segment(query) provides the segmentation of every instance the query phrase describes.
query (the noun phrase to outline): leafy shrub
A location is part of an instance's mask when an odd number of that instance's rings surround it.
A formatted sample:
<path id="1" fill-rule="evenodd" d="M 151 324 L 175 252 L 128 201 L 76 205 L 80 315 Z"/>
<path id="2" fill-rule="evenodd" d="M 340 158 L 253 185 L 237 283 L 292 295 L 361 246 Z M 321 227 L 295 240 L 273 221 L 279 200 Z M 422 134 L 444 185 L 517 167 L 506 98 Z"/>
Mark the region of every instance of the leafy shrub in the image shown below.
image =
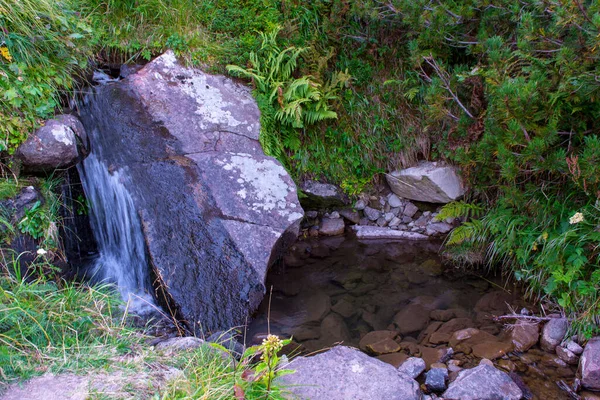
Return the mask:
<path id="1" fill-rule="evenodd" d="M 29 132 L 44 119 L 52 116 L 56 107 L 60 104 L 60 90 L 73 88 L 74 74 L 86 66 L 89 52 L 86 42 L 91 34 L 90 28 L 77 12 L 76 14 L 69 1 L 37 0 L 0 0 L 0 89 L 0 118 L 3 122 L 0 127 L 0 151 L 13 152 L 20 143 L 25 140 Z"/>

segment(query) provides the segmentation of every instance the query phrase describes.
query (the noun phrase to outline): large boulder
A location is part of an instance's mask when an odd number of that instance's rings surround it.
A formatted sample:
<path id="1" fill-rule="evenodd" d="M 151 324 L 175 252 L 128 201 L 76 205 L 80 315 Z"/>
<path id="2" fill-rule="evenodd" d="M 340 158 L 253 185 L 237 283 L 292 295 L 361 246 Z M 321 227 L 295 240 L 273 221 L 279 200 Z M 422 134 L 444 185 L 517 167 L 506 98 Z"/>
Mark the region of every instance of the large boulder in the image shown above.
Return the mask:
<path id="1" fill-rule="evenodd" d="M 450 385 L 443 395 L 443 399 L 462 400 L 519 400 L 522 396 L 522 392 L 515 382 L 505 373 L 489 365 L 482 364 L 474 368 L 461 371 L 456 379 Z"/>
<path id="2" fill-rule="evenodd" d="M 288 398 L 299 399 L 312 399 L 345 400 L 349 399 L 376 400 L 384 399 L 393 400 L 402 400 L 421 399 L 421 394 L 418 383 L 413 379 L 400 373 L 392 366 L 352 348 L 342 346 L 338 346 L 326 352 L 310 357 L 297 357 L 284 368 L 296 371 L 276 379 L 277 384 L 292 393 Z"/>
<path id="3" fill-rule="evenodd" d="M 19 146 L 16 155 L 21 160 L 23 168 L 26 172 L 41 173 L 50 173 L 56 169 L 70 167 L 74 165 L 81 159 L 87 155 L 88 149 L 88 142 L 85 130 L 78 118 L 72 115 L 65 114 L 46 121 L 44 125 L 31 134 L 26 141 Z"/>
<path id="4" fill-rule="evenodd" d="M 414 167 L 386 174 L 387 181 L 394 193 L 403 198 L 419 201 L 433 203 L 447 203 L 458 199 L 463 196 L 465 192 L 465 188 L 462 180 L 457 173 L 454 167 L 435 162 L 422 162 Z"/>
<path id="5" fill-rule="evenodd" d="M 583 386 L 594 391 L 600 391 L 600 338 L 594 338 L 588 342 L 581 357 L 580 361 L 582 381 Z"/>
<path id="6" fill-rule="evenodd" d="M 150 262 L 165 299 L 173 307 L 169 310 L 186 321 L 195 332 L 215 331 L 243 324 L 260 303 L 265 292 L 264 283 L 267 269 L 296 238 L 303 215 L 293 181 L 278 161 L 265 155 L 259 143 L 259 111 L 249 89 L 228 79 L 181 66 L 172 52 L 168 51 L 126 79 L 100 87 L 96 95 L 87 99 L 82 108 L 82 120 L 92 139 L 93 152 L 111 174 L 116 174 L 131 196 L 140 217 Z"/>

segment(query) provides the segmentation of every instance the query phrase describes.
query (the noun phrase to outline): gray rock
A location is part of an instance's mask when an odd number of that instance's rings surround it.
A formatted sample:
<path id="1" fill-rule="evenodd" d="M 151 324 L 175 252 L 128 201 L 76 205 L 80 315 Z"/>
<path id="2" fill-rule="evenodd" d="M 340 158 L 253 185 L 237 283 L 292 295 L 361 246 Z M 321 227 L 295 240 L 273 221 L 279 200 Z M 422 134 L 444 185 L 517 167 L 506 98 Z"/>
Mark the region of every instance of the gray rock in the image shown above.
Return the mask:
<path id="1" fill-rule="evenodd" d="M 381 217 L 377 219 L 376 223 L 379 227 L 383 227 L 387 226 L 387 222 L 388 223 L 384 217 Z"/>
<path id="2" fill-rule="evenodd" d="M 447 203 L 456 200 L 464 195 L 465 191 L 464 185 L 455 168 L 451 166 L 433 162 L 422 162 L 418 166 L 386 174 L 387 181 L 394 193 L 403 198 L 430 203 Z"/>
<path id="3" fill-rule="evenodd" d="M 429 324 L 429 310 L 420 304 L 409 304 L 395 315 L 393 321 L 399 329 L 398 330 L 402 335 L 423 330 Z"/>
<path id="4" fill-rule="evenodd" d="M 370 220 L 373 221 L 375 221 L 381 217 L 381 212 L 373 208 L 366 206 L 363 211 L 365 216 Z"/>
<path id="5" fill-rule="evenodd" d="M 415 224 L 415 226 L 423 228 L 424 227 L 430 222 L 430 217 L 423 215 L 417 219 L 414 224 Z"/>
<path id="6" fill-rule="evenodd" d="M 350 209 L 341 209 L 343 210 L 339 210 L 339 213 L 342 217 L 355 224 L 358 224 L 360 221 L 360 216 L 358 212 Z"/>
<path id="7" fill-rule="evenodd" d="M 17 150 L 16 155 L 21 161 L 25 171 L 34 173 L 39 172 L 48 173 L 60 168 L 67 168 L 74 165 L 88 154 L 89 149 L 87 136 L 84 128 L 81 122 L 75 117 L 71 115 L 60 115 L 53 119 L 46 121 L 44 125 L 31 134 L 25 142 L 21 144 Z"/>
<path id="8" fill-rule="evenodd" d="M 299 204 L 295 184 L 279 161 L 265 155 L 258 141 L 260 114 L 250 89 L 222 76 L 210 75 L 198 70 L 181 66 L 172 52 L 168 51 L 128 78 L 99 88 L 97 94 L 81 106 L 82 121 L 93 141 L 95 157 L 119 177 L 128 192 L 140 217 L 148 253 L 168 299 L 190 326 L 197 330 L 214 331 L 242 325 L 262 301 L 265 291 L 264 283 L 267 269 L 296 240 L 303 211 Z"/>
<path id="9" fill-rule="evenodd" d="M 436 392 L 443 392 L 446 388 L 446 381 L 448 378 L 448 370 L 445 368 L 431 368 L 426 374 L 426 378 L 425 383 L 426 387 L 431 391 Z"/>
<path id="10" fill-rule="evenodd" d="M 393 219 L 396 218 L 394 214 L 391 212 L 387 212 L 389 213 L 385 213 L 384 216 L 385 221 L 389 222 Z"/>
<path id="11" fill-rule="evenodd" d="M 403 208 L 391 208 L 389 212 L 393 213 L 395 215 L 393 216 L 397 216 L 401 215 Z"/>
<path id="12" fill-rule="evenodd" d="M 457 378 L 451 383 L 449 387 L 443 394 L 443 398 L 455 400 L 519 400 L 522 396 L 521 390 L 506 373 L 500 371 L 489 365 L 480 365 L 474 368 L 460 371 Z"/>
<path id="13" fill-rule="evenodd" d="M 399 225 L 401 224 L 401 220 L 399 218 L 395 217 L 389 222 L 389 226 L 392 227 L 394 227 Z"/>
<path id="14" fill-rule="evenodd" d="M 358 239 L 377 239 L 420 240 L 428 240 L 427 236 L 418 233 L 392 230 L 386 228 L 360 225 L 361 226 L 356 225 L 351 228 L 356 232 L 356 234 Z"/>
<path id="15" fill-rule="evenodd" d="M 355 203 L 354 207 L 357 211 L 361 211 L 364 210 L 367 205 L 367 203 L 363 200 L 359 200 Z"/>
<path id="16" fill-rule="evenodd" d="M 580 362 L 582 383 L 585 388 L 596 391 L 600 391 L 600 338 L 597 337 L 590 340 L 585 347 Z"/>
<path id="17" fill-rule="evenodd" d="M 356 308 L 352 303 L 347 300 L 343 298 L 338 301 L 337 301 L 335 305 L 331 307 L 331 310 L 341 315 L 341 316 L 345 318 L 349 318 L 353 316 L 353 315 L 357 313 L 357 309 Z"/>
<path id="18" fill-rule="evenodd" d="M 0 210 L 6 210 L 7 214 L 11 216 L 11 220 L 13 224 L 16 224 L 24 218 L 26 210 L 30 209 L 38 201 L 43 205 L 44 200 L 40 192 L 34 186 L 29 186 L 22 188 L 16 197 L 2 201 L 0 201 Z M 7 227 L 1 224 L 0 224 L 0 232 Z"/>
<path id="19" fill-rule="evenodd" d="M 552 318 L 543 326 L 540 342 L 542 349 L 548 352 L 553 353 L 555 352 L 555 348 L 561 343 L 567 331 L 568 327 L 568 322 L 566 318 Z"/>
<path id="20" fill-rule="evenodd" d="M 359 225 L 364 226 L 368 226 L 372 223 L 371 222 L 368 218 L 364 217 L 359 220 Z"/>
<path id="21" fill-rule="evenodd" d="M 405 206 L 403 211 L 403 215 L 407 217 L 412 219 L 414 216 L 419 210 L 417 206 L 410 202 L 408 202 Z"/>
<path id="22" fill-rule="evenodd" d="M 424 360 L 420 358 L 416 357 L 410 357 L 403 363 L 398 367 L 398 371 L 407 376 L 413 378 L 411 379 L 416 379 L 426 368 L 426 364 Z"/>
<path id="23" fill-rule="evenodd" d="M 319 215 L 317 211 L 311 210 L 312 211 L 308 211 L 305 213 L 305 217 L 309 219 L 316 219 L 318 216 Z"/>
<path id="24" fill-rule="evenodd" d="M 437 233 L 444 234 L 450 232 L 453 228 L 453 226 L 444 222 L 435 222 L 430 224 L 427 228 L 429 231 L 429 229 Z"/>
<path id="25" fill-rule="evenodd" d="M 343 318 L 339 315 L 335 313 L 331 313 L 325 317 L 321 323 L 321 341 L 327 345 L 332 345 L 336 343 L 349 342 L 351 339 L 351 334 Z"/>
<path id="26" fill-rule="evenodd" d="M 314 399 L 341 400 L 355 399 L 368 400 L 416 400 L 421 398 L 421 393 L 417 382 L 402 375 L 392 366 L 369 356 L 357 350 L 342 346 L 338 346 L 326 352 L 310 357 L 297 357 L 285 367 L 295 371 L 295 373 L 277 378 L 276 383 L 290 392 L 296 398 L 305 400 Z"/>
<path id="27" fill-rule="evenodd" d="M 520 352 L 524 352 L 528 350 L 538 342 L 539 336 L 539 328 L 538 324 L 526 323 L 519 323 L 521 324 L 514 325 L 511 331 L 511 340 L 514 346 L 516 351 Z"/>
<path id="28" fill-rule="evenodd" d="M 573 340 L 569 340 L 566 344 L 565 347 L 574 354 L 577 355 L 581 355 L 583 352 L 583 348 Z"/>
<path id="29" fill-rule="evenodd" d="M 345 227 L 344 220 L 340 218 L 335 219 L 329 218 L 323 218 L 319 231 L 320 234 L 326 236 L 334 236 L 343 234 Z"/>
<path id="30" fill-rule="evenodd" d="M 393 208 L 398 208 L 402 206 L 403 204 L 402 200 L 396 195 L 395 194 L 391 194 L 388 198 L 388 204 Z"/>
<path id="31" fill-rule="evenodd" d="M 573 353 L 569 350 L 561 346 L 556 346 L 555 350 L 558 357 L 562 360 L 568 364 L 572 365 L 576 365 L 579 361 L 579 357 Z"/>
<path id="32" fill-rule="evenodd" d="M 154 346 L 156 350 L 157 349 L 164 351 L 173 352 L 178 352 L 186 350 L 194 349 L 200 347 L 205 344 L 204 340 L 194 337 L 187 337 L 174 337 L 158 343 Z"/>
<path id="33" fill-rule="evenodd" d="M 310 180 L 306 180 L 299 186 L 305 195 L 301 200 L 302 206 L 306 209 L 324 209 L 337 207 L 341 207 L 348 204 L 349 200 L 340 188 L 334 185 Z"/>
<path id="34" fill-rule="evenodd" d="M 409 224 L 413 223 L 413 221 L 412 217 L 404 216 L 403 215 L 401 219 L 403 224 Z"/>

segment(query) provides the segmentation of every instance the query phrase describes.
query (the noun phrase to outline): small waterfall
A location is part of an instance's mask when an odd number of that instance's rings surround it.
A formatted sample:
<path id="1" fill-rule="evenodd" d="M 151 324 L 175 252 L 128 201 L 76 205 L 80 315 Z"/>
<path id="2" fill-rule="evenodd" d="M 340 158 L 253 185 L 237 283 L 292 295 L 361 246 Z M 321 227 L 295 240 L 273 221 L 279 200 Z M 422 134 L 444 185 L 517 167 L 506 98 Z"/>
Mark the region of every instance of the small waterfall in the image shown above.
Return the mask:
<path id="1" fill-rule="evenodd" d="M 98 245 L 99 255 L 93 266 L 93 280 L 115 283 L 124 300 L 128 302 L 131 310 L 139 314 L 145 314 L 155 309 L 150 290 L 151 286 L 148 271 L 149 265 L 145 250 L 145 245 L 140 221 L 135 209 L 131 195 L 121 181 L 119 170 L 109 174 L 108 168 L 93 151 L 78 168 L 83 186 L 89 205 L 90 221 L 94 235 Z"/>

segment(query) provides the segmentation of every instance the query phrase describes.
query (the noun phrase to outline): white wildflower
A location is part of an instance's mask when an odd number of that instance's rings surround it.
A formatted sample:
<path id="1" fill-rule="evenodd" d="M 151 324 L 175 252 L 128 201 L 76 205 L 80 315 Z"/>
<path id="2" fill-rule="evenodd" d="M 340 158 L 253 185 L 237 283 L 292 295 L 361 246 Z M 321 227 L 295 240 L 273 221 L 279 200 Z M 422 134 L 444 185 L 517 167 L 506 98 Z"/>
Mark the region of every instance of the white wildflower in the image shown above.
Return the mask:
<path id="1" fill-rule="evenodd" d="M 572 224 L 576 224 L 580 222 L 584 221 L 584 217 L 582 213 L 581 212 L 577 212 L 569 219 L 569 223 Z"/>
<path id="2" fill-rule="evenodd" d="M 37 255 L 42 256 L 46 255 L 47 253 L 47 251 L 45 249 L 41 248 L 40 247 L 37 251 Z"/>

